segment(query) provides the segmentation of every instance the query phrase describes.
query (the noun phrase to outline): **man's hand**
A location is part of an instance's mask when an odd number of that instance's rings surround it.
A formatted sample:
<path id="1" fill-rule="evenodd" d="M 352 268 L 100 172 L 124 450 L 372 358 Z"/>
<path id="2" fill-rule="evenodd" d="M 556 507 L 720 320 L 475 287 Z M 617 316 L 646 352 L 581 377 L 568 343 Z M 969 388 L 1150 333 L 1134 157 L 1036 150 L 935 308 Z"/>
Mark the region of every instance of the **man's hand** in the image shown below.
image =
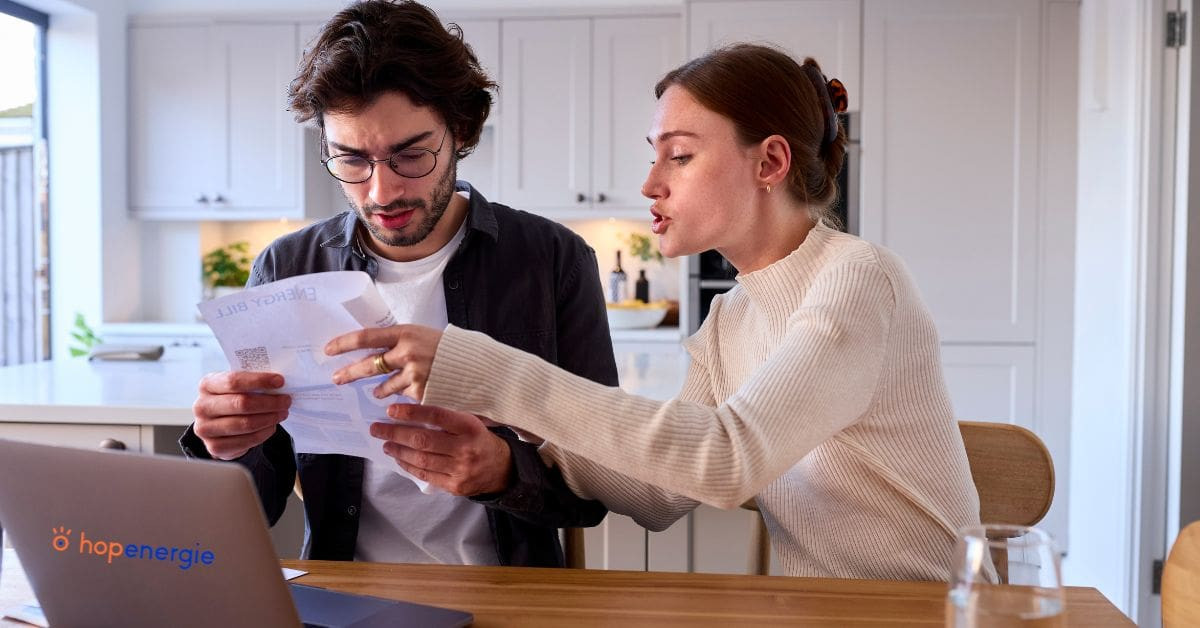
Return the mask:
<path id="1" fill-rule="evenodd" d="M 390 417 L 410 424 L 378 422 L 371 425 L 371 436 L 384 440 L 383 449 L 404 469 L 416 477 L 455 495 L 470 496 L 503 491 L 508 486 L 512 469 L 511 453 L 507 442 L 487 429 L 482 420 L 474 415 L 438 407 L 409 404 L 394 404 L 387 409 Z M 435 427 L 430 429 L 421 424 Z"/>
<path id="2" fill-rule="evenodd" d="M 360 379 L 390 373 L 390 377 L 375 389 L 374 393 L 377 398 L 383 398 L 393 394 L 402 394 L 420 402 L 422 398 L 442 332 L 435 329 L 418 325 L 405 324 L 382 328 L 364 329 L 339 336 L 330 341 L 325 348 L 326 355 L 334 356 L 354 350 L 375 348 L 383 351 L 334 372 L 332 379 L 335 384 L 343 384 Z"/>
<path id="3" fill-rule="evenodd" d="M 264 442 L 274 434 L 277 425 L 287 417 L 291 401 L 291 396 L 266 392 L 284 386 L 284 378 L 281 374 L 264 372 L 219 372 L 206 375 L 199 384 L 199 395 L 193 406 L 194 432 L 204 443 L 210 455 L 215 459 L 228 460 L 240 457 L 252 448 Z"/>

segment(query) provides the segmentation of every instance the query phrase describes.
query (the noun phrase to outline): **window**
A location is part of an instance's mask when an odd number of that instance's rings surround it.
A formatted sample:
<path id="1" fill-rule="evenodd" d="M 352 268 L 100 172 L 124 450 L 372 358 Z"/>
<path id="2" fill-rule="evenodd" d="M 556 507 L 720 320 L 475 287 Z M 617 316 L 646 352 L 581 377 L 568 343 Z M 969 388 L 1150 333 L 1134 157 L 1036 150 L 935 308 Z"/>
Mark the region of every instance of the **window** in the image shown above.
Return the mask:
<path id="1" fill-rule="evenodd" d="M 0 365 L 9 365 L 46 359 L 49 355 L 48 208 L 44 82 L 46 15 L 9 0 L 0 0 L 0 321 Z"/>

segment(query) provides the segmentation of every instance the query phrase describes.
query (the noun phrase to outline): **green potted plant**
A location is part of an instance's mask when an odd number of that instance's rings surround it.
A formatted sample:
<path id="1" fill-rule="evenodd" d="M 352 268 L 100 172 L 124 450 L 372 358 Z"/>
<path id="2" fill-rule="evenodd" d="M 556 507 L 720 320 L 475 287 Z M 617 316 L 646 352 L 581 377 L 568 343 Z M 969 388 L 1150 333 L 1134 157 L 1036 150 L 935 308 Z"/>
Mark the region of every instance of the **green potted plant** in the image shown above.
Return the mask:
<path id="1" fill-rule="evenodd" d="M 248 242 L 239 241 L 214 249 L 203 256 L 202 270 L 205 284 L 210 290 L 213 298 L 243 289 L 249 278 L 251 261 Z"/>
<path id="2" fill-rule="evenodd" d="M 653 243 L 650 237 L 644 234 L 633 232 L 629 232 L 624 238 L 629 248 L 629 252 L 631 256 L 636 257 L 645 262 L 652 259 L 661 263 L 664 258 L 660 251 L 654 247 Z"/>
<path id="3" fill-rule="evenodd" d="M 68 348 L 71 356 L 76 357 L 84 356 L 88 355 L 92 348 L 101 343 L 103 341 L 87 323 L 82 313 L 76 312 L 74 320 L 74 325 L 70 335 L 75 343 Z"/>

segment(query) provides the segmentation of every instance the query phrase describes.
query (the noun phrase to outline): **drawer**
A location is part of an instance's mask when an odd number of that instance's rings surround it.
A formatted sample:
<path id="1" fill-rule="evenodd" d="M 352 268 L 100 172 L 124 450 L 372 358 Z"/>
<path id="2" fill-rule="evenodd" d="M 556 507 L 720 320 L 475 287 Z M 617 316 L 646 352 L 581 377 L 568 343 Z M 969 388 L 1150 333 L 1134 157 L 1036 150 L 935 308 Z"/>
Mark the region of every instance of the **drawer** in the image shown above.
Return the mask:
<path id="1" fill-rule="evenodd" d="M 91 449 L 99 448 L 102 442 L 112 439 L 123 443 L 127 450 L 135 451 L 151 450 L 153 443 L 147 443 L 143 446 L 140 427 L 135 425 L 110 425 L 0 422 L 0 438 L 51 445 Z"/>

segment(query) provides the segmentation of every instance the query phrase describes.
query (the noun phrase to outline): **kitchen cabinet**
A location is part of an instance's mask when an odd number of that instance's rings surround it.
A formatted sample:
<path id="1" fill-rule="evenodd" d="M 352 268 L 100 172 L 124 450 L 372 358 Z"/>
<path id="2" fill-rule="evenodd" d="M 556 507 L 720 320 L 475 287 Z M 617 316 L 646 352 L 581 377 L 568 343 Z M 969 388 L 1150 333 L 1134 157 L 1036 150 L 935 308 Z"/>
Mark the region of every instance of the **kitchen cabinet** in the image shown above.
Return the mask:
<path id="1" fill-rule="evenodd" d="M 955 342 L 1034 342 L 1037 268 L 1036 247 L 1041 173 L 1038 169 L 1041 53 L 1037 44 L 1041 10 L 1040 0 L 998 3 L 912 0 L 903 2 L 868 2 L 865 9 L 864 66 L 868 76 L 880 77 L 866 83 L 863 96 L 862 235 L 897 252 L 909 265 L 936 320 L 943 340 Z"/>
<path id="2" fill-rule="evenodd" d="M 1072 339 L 1075 156 L 1078 94 L 1078 3 L 1052 0 L 1017 0 L 1001 3 L 979 0 L 865 0 L 863 7 L 863 47 L 861 236 L 894 250 L 907 264 L 934 318 L 943 343 L 945 374 L 957 417 L 1015 423 L 1032 429 L 1047 443 L 1061 478 L 1068 478 Z M 1063 506 L 1054 507 L 1042 524 L 1065 544 L 1067 528 Z M 1069 481 L 1063 480 L 1055 504 L 1066 504 Z"/>
<path id="3" fill-rule="evenodd" d="M 515 19 L 502 21 L 501 75 L 503 105 L 499 111 L 500 173 L 498 200 L 516 208 L 560 218 L 602 218 L 617 215 L 643 218 L 649 202 L 639 193 L 653 156 L 644 141 L 655 107 L 653 84 L 682 61 L 679 18 L 654 16 L 563 19 Z"/>
<path id="4" fill-rule="evenodd" d="M 840 79 L 848 91 L 850 111 L 858 111 L 860 102 L 861 0 L 798 0 L 708 1 L 696 0 L 688 4 L 687 25 L 689 58 L 695 58 L 714 48 L 735 42 L 764 43 L 779 46 L 801 62 L 805 57 L 814 57 L 828 77 Z"/>
<path id="5" fill-rule="evenodd" d="M 942 350 L 942 363 L 948 390 L 954 402 L 955 415 L 962 420 L 1002 422 L 1034 429 L 1033 419 L 1035 408 L 1034 398 L 1036 386 L 1035 347 L 1026 345 L 943 345 Z"/>
<path id="6" fill-rule="evenodd" d="M 303 188 L 303 131 L 286 109 L 286 87 L 294 76 L 298 57 L 297 26 L 293 23 L 202 23 L 136 23 L 129 27 L 129 190 L 132 215 L 145 219 L 184 220 L 257 220 L 306 217 Z"/>
<path id="7" fill-rule="evenodd" d="M 103 446 L 137 452 L 155 453 L 154 427 L 150 426 L 124 425 L 117 424 L 105 425 L 79 425 L 56 423 L 49 424 L 34 422 L 0 422 L 0 438 L 50 445 L 89 449 L 95 449 Z"/>
<path id="8" fill-rule="evenodd" d="M 459 179 L 467 181 L 489 200 L 497 201 L 499 174 L 497 122 L 503 99 L 497 93 L 493 93 L 494 100 L 489 116 L 482 129 L 479 142 L 474 151 L 457 164 L 457 175 Z M 500 64 L 501 28 L 499 19 L 462 19 L 446 18 L 446 22 L 458 24 L 462 30 L 464 41 L 471 47 L 484 71 L 493 81 L 500 82 Z"/>

